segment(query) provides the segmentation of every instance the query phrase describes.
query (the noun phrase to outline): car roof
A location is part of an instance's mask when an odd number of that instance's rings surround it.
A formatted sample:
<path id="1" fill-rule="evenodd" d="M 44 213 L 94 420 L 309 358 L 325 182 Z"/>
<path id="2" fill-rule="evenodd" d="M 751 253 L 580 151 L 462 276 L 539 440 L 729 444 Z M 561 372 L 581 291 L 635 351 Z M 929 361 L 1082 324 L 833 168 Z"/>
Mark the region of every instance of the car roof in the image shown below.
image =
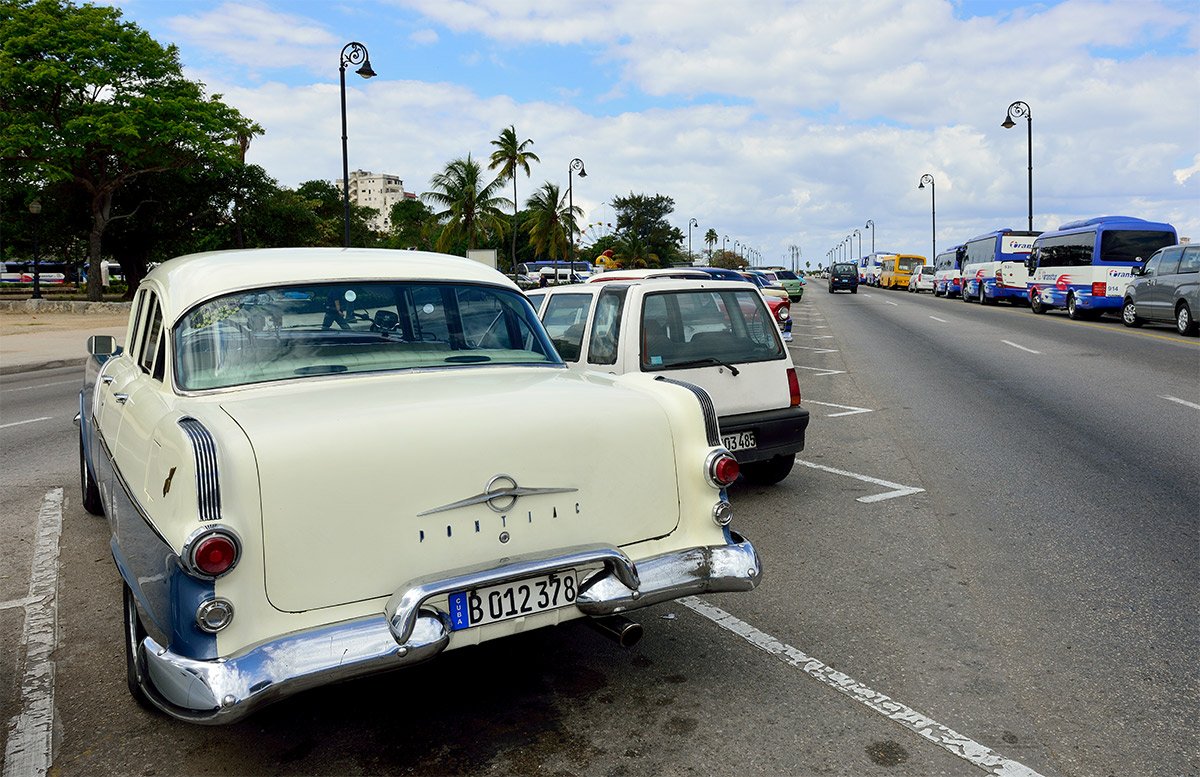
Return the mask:
<path id="1" fill-rule="evenodd" d="M 353 248 L 303 247 L 217 251 L 182 256 L 162 263 L 147 274 L 143 283 L 153 286 L 159 296 L 165 319 L 171 323 L 196 304 L 224 294 L 252 289 L 310 283 L 400 280 L 451 280 L 484 283 L 520 290 L 509 278 L 484 264 L 466 258 L 421 251 Z"/>
<path id="2" fill-rule="evenodd" d="M 599 274 L 593 275 L 588 279 L 588 283 L 607 282 L 618 280 L 625 280 L 642 279 L 658 277 L 666 277 L 683 278 L 687 277 L 698 278 L 709 276 L 706 272 L 693 268 L 652 268 L 646 269 L 614 270 Z"/>
<path id="3" fill-rule="evenodd" d="M 622 286 L 627 287 L 638 287 L 654 291 L 666 291 L 716 289 L 737 289 L 757 291 L 757 287 L 749 281 L 737 281 L 708 278 L 650 278 L 621 280 L 606 284 L 585 283 L 561 285 L 531 290 L 526 293 L 547 293 L 551 295 L 561 293 L 599 293 L 605 289 Z"/>

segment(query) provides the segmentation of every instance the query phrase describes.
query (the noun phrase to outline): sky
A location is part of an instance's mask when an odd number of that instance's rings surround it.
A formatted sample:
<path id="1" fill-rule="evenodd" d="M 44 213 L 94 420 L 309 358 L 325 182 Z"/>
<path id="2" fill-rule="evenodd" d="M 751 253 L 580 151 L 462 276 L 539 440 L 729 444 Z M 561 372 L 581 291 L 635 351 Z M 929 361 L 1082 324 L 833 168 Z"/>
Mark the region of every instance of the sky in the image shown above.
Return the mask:
<path id="1" fill-rule="evenodd" d="M 1028 228 L 1028 129 L 1032 131 L 1034 230 L 1101 215 L 1125 215 L 1174 224 L 1180 235 L 1200 240 L 1200 4 L 1197 0 L 854 0 L 320 0 L 117 0 L 111 4 L 161 43 L 178 45 L 185 73 L 265 128 L 246 156 L 284 186 L 342 178 L 338 66 L 343 46 L 354 40 L 366 46 L 376 78 L 346 74 L 349 168 L 399 175 L 408 191 L 422 193 L 447 162 L 470 154 L 486 163 L 500 130 L 511 125 L 541 159 L 517 185 L 521 203 L 547 180 L 567 188 L 570 160 L 582 158 L 588 175 L 572 177 L 573 202 L 585 210 L 583 242 L 612 233 L 612 198 L 633 193 L 673 197 L 675 223 L 699 252 L 710 227 L 722 238 L 717 245 L 751 249 L 757 263 L 790 265 L 797 246 L 801 265 L 827 265 L 840 244 L 846 256 L 886 250 L 930 256 L 935 235 L 939 251 L 996 228 Z M 1006 130 L 1001 125 L 1012 102 L 1026 102 L 1031 117 Z M 933 176 L 933 187 L 917 188 L 923 175 Z"/>

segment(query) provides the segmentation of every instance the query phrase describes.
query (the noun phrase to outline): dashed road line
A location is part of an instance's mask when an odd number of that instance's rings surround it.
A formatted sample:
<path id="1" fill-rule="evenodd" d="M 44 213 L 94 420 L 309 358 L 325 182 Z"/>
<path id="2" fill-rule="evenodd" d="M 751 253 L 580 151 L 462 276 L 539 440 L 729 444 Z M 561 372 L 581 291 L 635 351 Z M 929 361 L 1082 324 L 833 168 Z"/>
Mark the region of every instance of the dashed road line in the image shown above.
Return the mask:
<path id="1" fill-rule="evenodd" d="M 0 429 L 2 429 L 25 424 L 33 423 L 52 419 L 54 417 L 40 417 L 36 418 L 4 424 L 0 424 Z"/>
<path id="2" fill-rule="evenodd" d="M 1007 340 L 1002 340 L 1001 342 L 1023 351 L 1034 354 L 1041 354 L 1041 351 L 1034 350 Z"/>
<path id="3" fill-rule="evenodd" d="M 932 315 L 927 316 L 931 319 L 932 319 L 941 323 L 949 323 L 948 320 L 943 319 Z"/>
<path id="4" fill-rule="evenodd" d="M 25 621 L 21 644 L 24 655 L 24 677 L 21 684 L 19 710 L 10 722 L 2 777 L 17 777 L 46 774 L 51 766 L 53 740 L 55 663 L 52 659 L 57 635 L 57 598 L 59 548 L 62 520 L 63 488 L 56 488 L 46 493 L 39 513 Z"/>
<path id="5" fill-rule="evenodd" d="M 898 306 L 898 303 L 888 300 L 884 300 L 885 304 L 888 304 L 894 306 Z"/>
<path id="6" fill-rule="evenodd" d="M 1200 410 L 1200 404 L 1193 403 L 1173 396 L 1160 396 L 1160 398 L 1186 406 L 1195 409 Z"/>
<path id="7" fill-rule="evenodd" d="M 839 352 L 838 349 L 834 349 L 822 348 L 814 346 L 808 346 L 792 345 L 791 347 L 800 349 L 809 350 L 819 353 L 834 353 Z"/>
<path id="8" fill-rule="evenodd" d="M 855 500 L 864 503 L 873 503 L 895 498 L 925 492 L 923 488 L 902 485 L 876 478 L 797 459 L 796 463 L 815 469 L 886 487 L 894 490 L 878 494 L 858 498 Z"/>
<path id="9" fill-rule="evenodd" d="M 826 416 L 830 418 L 873 412 L 873 409 L 822 402 L 811 400 L 805 400 L 803 404 L 812 404 L 838 408 L 841 408 L 849 412 L 832 413 Z"/>
<path id="10" fill-rule="evenodd" d="M 1021 763 L 1005 757 L 904 704 L 866 686 L 843 673 L 739 619 L 727 612 L 695 597 L 685 597 L 677 601 L 725 630 L 742 638 L 753 646 L 804 672 L 808 676 L 882 715 L 902 727 L 996 777 L 1042 777 L 1039 773 Z"/>
<path id="11" fill-rule="evenodd" d="M 71 384 L 79 384 L 82 382 L 78 380 L 71 380 L 67 381 L 60 381 L 32 386 L 18 388 L 0 389 L 0 393 L 4 393 L 25 391 L 36 390 L 49 387 Z"/>

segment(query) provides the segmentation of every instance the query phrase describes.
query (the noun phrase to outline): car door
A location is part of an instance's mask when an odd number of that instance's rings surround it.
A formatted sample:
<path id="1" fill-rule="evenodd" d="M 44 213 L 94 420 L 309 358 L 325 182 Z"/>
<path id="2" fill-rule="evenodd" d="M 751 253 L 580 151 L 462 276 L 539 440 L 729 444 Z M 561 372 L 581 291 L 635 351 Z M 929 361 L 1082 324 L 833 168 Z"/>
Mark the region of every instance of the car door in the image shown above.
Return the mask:
<path id="1" fill-rule="evenodd" d="M 1173 308 L 1175 287 L 1174 278 L 1178 272 L 1183 251 L 1183 246 L 1165 248 L 1160 255 L 1160 259 L 1150 280 L 1149 291 L 1150 306 L 1151 312 L 1149 317 L 1159 321 L 1171 321 L 1175 318 Z"/>

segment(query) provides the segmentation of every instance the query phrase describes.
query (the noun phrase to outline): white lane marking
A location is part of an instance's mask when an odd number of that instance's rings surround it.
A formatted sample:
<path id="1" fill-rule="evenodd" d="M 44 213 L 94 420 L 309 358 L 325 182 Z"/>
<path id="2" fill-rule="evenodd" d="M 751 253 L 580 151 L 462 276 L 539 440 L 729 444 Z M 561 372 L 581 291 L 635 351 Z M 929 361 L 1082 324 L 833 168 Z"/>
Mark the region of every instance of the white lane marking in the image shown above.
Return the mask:
<path id="1" fill-rule="evenodd" d="M 800 349 L 809 350 L 819 353 L 831 353 L 838 352 L 838 349 L 830 349 L 811 346 L 792 345 L 791 347 Z"/>
<path id="2" fill-rule="evenodd" d="M 930 314 L 929 318 L 942 323 L 949 323 L 947 320 L 931 315 Z"/>
<path id="3" fill-rule="evenodd" d="M 20 607 L 25 607 L 33 601 L 29 596 L 23 597 L 23 598 L 0 602 L 0 610 L 9 609 Z"/>
<path id="4" fill-rule="evenodd" d="M 926 489 L 894 483 L 880 479 L 797 459 L 796 463 L 815 469 L 853 478 L 862 481 L 890 488 L 894 490 L 874 495 L 856 498 L 857 502 L 872 503 L 923 492 Z"/>
<path id="5" fill-rule="evenodd" d="M 800 366 L 801 365 L 795 365 L 795 369 L 801 369 L 814 371 L 818 373 L 818 374 L 812 377 L 820 377 L 839 374 L 846 374 L 845 371 L 820 368 Z"/>
<path id="6" fill-rule="evenodd" d="M 1002 342 L 1013 347 L 1018 349 L 1024 351 L 1034 354 L 1039 354 L 1042 352 L 1035 350 L 1031 349 L 1012 342 L 1007 340 L 1002 340 Z"/>
<path id="7" fill-rule="evenodd" d="M 885 304 L 888 304 L 894 306 L 898 306 L 898 303 L 897 303 L 893 301 L 885 300 Z"/>
<path id="8" fill-rule="evenodd" d="M 739 619 L 727 612 L 695 597 L 685 597 L 677 601 L 727 631 L 742 638 L 755 647 L 802 671 L 810 677 L 880 714 L 908 730 L 996 777 L 1042 777 L 1039 773 L 1016 761 L 1005 757 L 902 703 L 875 691 L 843 673 Z"/>
<path id="9" fill-rule="evenodd" d="M 4 393 L 34 390 L 61 385 L 74 384 L 79 384 L 82 382 L 78 380 L 70 380 L 68 381 L 61 381 L 19 388 L 5 389 L 0 390 L 0 393 Z"/>
<path id="10" fill-rule="evenodd" d="M 827 416 L 831 418 L 857 414 L 873 412 L 873 409 L 863 408 L 852 406 L 846 406 L 838 404 L 819 402 L 812 400 L 805 400 L 803 404 L 813 404 L 831 407 L 842 408 L 849 412 L 832 413 Z"/>
<path id="11" fill-rule="evenodd" d="M 55 664 L 52 659 L 57 635 L 57 582 L 59 559 L 59 543 L 62 521 L 63 488 L 56 488 L 46 493 L 39 513 L 36 542 L 33 559 L 22 644 L 25 656 L 19 710 L 10 722 L 4 764 L 3 777 L 46 774 L 51 766 L 54 707 Z"/>
<path id="12" fill-rule="evenodd" d="M 1200 410 L 1200 404 L 1193 403 L 1182 399 L 1171 396 L 1160 396 L 1160 398 L 1186 406 L 1195 409 Z"/>
<path id="13" fill-rule="evenodd" d="M 52 419 L 54 417 L 41 417 L 37 418 L 14 422 L 0 425 L 0 429 L 31 423 L 33 423 Z"/>

